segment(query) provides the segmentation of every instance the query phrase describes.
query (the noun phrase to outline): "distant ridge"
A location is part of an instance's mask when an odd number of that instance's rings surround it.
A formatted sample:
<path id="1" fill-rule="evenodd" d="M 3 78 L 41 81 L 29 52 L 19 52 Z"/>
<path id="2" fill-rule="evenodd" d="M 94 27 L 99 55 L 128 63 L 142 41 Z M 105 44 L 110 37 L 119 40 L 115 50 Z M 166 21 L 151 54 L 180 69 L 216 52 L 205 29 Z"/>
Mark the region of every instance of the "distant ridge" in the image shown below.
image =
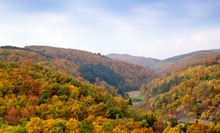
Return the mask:
<path id="1" fill-rule="evenodd" d="M 202 50 L 189 53 L 172 57 L 170 58 L 165 59 L 158 63 L 153 66 L 152 69 L 164 75 L 171 73 L 173 71 L 175 71 L 183 69 L 188 66 L 191 66 L 200 62 L 204 60 L 206 60 L 210 58 L 215 56 L 220 55 L 220 49 L 213 49 L 211 50 Z"/>
<path id="2" fill-rule="evenodd" d="M 166 59 L 162 60 L 151 58 L 142 57 L 129 55 L 130 54 L 108 54 L 107 57 L 117 60 L 135 64 L 143 66 L 147 68 L 151 68 L 152 70 L 156 71 L 161 74 L 164 75 L 168 74 L 173 71 L 179 70 L 197 63 L 209 58 L 220 54 L 220 49 L 213 49 L 209 50 L 202 50 L 188 53 L 171 57 Z"/>
<path id="3" fill-rule="evenodd" d="M 219 52 L 220 52 L 220 49 L 212 49 L 210 50 L 202 50 L 188 53 L 180 55 L 175 56 L 162 60 L 164 62 L 174 62 L 181 59 L 194 55 L 199 54 L 203 53 L 202 54 L 206 53 Z"/>
<path id="4" fill-rule="evenodd" d="M 149 68 L 156 64 L 157 63 L 161 61 L 159 59 L 149 58 L 144 57 L 134 56 L 127 54 L 115 54 L 113 53 L 111 54 L 106 55 L 107 57 L 118 60 L 123 61 L 130 63 L 137 64 L 145 67 L 149 67 Z"/>

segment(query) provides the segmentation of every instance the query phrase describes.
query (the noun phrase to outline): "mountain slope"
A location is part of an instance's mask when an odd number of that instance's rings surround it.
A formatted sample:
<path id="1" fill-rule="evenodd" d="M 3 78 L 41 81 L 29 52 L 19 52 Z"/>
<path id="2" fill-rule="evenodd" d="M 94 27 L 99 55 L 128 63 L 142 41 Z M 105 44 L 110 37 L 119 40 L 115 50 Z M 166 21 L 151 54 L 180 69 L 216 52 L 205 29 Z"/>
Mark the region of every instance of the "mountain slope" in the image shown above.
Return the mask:
<path id="1" fill-rule="evenodd" d="M 80 67 L 82 67 L 82 65 L 97 64 L 101 64 L 106 67 L 104 68 L 112 69 L 115 73 L 119 74 L 124 78 L 125 82 L 121 85 L 116 87 L 120 88 L 121 93 L 124 93 L 125 91 L 134 90 L 138 90 L 141 85 L 143 82 L 147 82 L 156 77 L 158 77 L 156 73 L 150 70 L 137 65 L 125 63 L 120 61 L 116 61 L 96 54 L 84 51 L 69 49 L 57 48 L 45 46 L 29 46 L 24 49 L 17 49 L 5 47 L 0 49 L 0 56 L 2 61 L 13 61 L 20 62 L 24 60 L 30 60 L 34 62 L 55 69 L 53 70 L 58 70 L 79 78 L 83 75 L 80 72 Z M 95 83 L 100 83 L 102 82 L 98 80 L 102 78 L 97 77 L 97 82 Z"/>

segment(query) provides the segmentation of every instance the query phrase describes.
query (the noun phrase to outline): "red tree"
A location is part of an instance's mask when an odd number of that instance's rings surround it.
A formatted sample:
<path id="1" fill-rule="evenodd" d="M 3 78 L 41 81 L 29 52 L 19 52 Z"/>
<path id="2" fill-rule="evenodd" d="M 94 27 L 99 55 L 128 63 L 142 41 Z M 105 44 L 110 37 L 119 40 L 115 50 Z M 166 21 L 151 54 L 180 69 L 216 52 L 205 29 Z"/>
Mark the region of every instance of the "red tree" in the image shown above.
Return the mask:
<path id="1" fill-rule="evenodd" d="M 12 108 L 8 110 L 5 116 L 5 118 L 9 123 L 11 125 L 17 125 L 18 123 L 18 112 L 13 106 Z"/>

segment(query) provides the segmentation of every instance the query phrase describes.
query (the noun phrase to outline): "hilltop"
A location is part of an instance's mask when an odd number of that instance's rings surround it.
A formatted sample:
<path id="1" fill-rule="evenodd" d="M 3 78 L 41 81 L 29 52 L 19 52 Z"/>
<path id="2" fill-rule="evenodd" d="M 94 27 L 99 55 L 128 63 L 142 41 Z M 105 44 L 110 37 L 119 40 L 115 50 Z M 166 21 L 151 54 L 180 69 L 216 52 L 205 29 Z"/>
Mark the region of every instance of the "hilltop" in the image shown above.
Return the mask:
<path id="1" fill-rule="evenodd" d="M 163 60 L 157 64 L 154 65 L 152 69 L 153 69 L 164 75 L 168 74 L 174 71 L 180 70 L 186 68 L 187 66 L 191 66 L 198 63 L 202 61 L 204 61 L 208 59 L 217 55 L 220 55 L 220 50 L 218 49 L 214 50 L 207 50 L 197 51 L 181 55 L 176 56 Z"/>

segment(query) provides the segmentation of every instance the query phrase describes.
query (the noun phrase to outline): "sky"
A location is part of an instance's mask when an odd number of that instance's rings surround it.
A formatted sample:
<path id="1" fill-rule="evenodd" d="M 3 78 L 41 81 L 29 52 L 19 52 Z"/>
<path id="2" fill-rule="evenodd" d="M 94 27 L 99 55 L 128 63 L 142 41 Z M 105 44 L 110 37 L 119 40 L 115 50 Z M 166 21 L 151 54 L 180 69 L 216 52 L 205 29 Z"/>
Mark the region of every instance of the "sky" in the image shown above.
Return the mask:
<path id="1" fill-rule="evenodd" d="M 111 53 L 126 54 L 163 59 L 177 55 L 199 50 L 216 49 L 220 48 L 220 0 L 0 0 L 0 46 L 9 45 L 21 47 L 32 45 L 42 45 L 83 50 L 95 53 L 100 53 L 104 55 Z"/>

